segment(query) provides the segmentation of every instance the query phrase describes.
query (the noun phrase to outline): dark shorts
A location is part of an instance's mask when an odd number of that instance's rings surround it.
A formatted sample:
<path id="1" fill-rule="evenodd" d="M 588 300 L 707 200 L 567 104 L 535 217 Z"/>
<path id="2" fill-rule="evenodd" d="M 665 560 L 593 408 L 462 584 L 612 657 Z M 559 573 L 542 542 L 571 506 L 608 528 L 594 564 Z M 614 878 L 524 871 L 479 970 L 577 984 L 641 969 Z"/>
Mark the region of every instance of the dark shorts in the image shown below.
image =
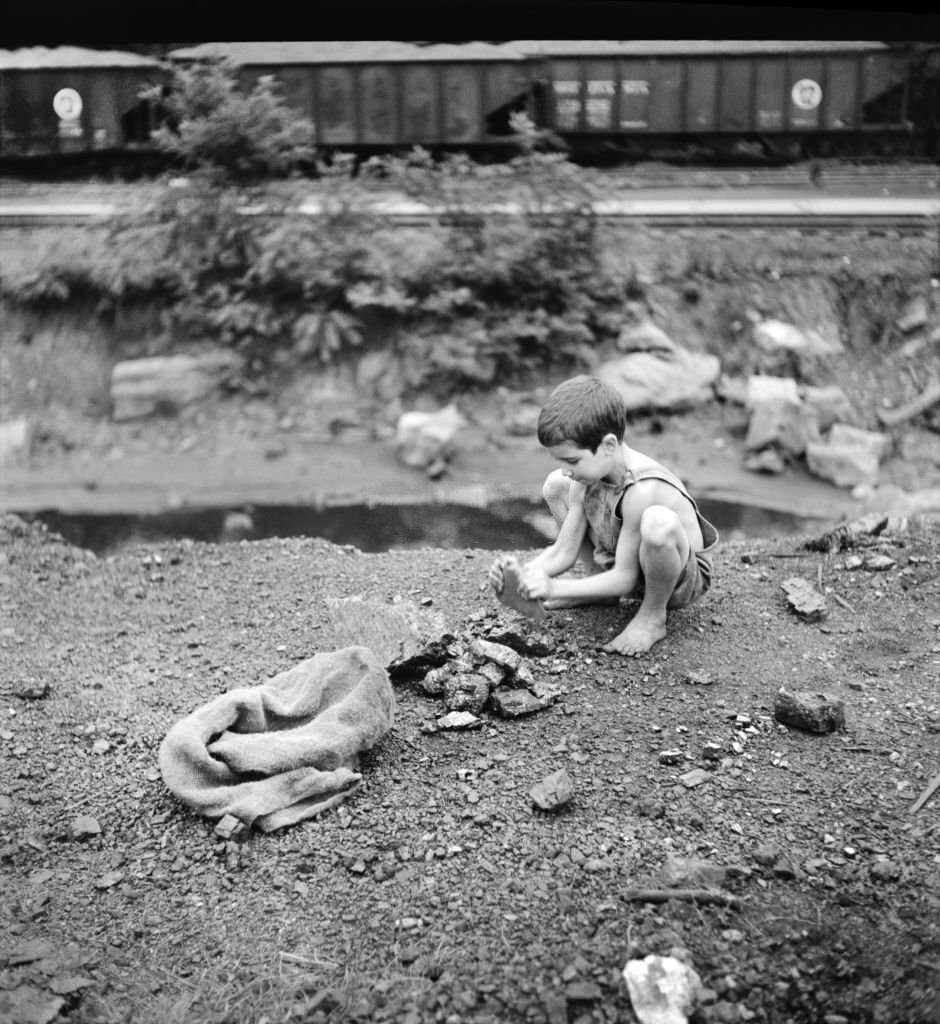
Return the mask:
<path id="1" fill-rule="evenodd" d="M 676 609 L 685 607 L 691 604 L 707 592 L 711 584 L 712 564 L 710 555 L 704 551 L 690 551 L 689 557 L 681 572 L 667 605 L 667 609 Z"/>

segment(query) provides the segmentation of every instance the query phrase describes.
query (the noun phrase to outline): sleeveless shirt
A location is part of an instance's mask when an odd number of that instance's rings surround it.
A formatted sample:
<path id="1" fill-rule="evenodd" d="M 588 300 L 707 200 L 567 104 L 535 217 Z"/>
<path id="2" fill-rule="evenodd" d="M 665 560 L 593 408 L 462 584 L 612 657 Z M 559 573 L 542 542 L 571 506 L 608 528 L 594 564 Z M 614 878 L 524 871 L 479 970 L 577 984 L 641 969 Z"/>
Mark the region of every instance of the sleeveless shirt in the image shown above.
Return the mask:
<path id="1" fill-rule="evenodd" d="M 620 514 L 620 507 L 623 496 L 627 489 L 642 480 L 655 479 L 670 485 L 680 492 L 690 503 L 695 511 L 702 534 L 704 546 L 697 554 L 700 561 L 715 547 L 719 538 L 718 530 L 701 514 L 695 501 L 679 478 L 664 467 L 656 467 L 636 472 L 628 469 L 626 478 L 622 483 L 612 484 L 601 481 L 588 485 L 585 492 L 583 505 L 588 525 L 589 538 L 594 545 L 594 562 L 604 570 L 613 566 L 617 543 L 623 524 Z"/>

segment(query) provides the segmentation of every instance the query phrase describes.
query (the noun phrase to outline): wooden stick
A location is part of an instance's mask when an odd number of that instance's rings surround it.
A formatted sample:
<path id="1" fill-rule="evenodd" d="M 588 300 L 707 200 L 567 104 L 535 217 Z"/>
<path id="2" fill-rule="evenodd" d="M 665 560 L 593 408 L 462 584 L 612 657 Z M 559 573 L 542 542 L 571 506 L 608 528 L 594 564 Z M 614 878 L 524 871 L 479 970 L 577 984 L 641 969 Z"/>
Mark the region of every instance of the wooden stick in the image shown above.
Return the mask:
<path id="1" fill-rule="evenodd" d="M 854 614 L 857 610 L 849 602 L 837 594 L 832 592 L 832 598 L 840 605 Z"/>
<path id="2" fill-rule="evenodd" d="M 719 890 L 697 889 L 678 889 L 635 889 L 627 890 L 623 897 L 628 901 L 662 903 L 673 899 L 705 903 L 717 903 L 729 906 L 738 907 L 741 902 L 739 898 L 728 893 Z"/>
<path id="3" fill-rule="evenodd" d="M 938 772 L 928 784 L 924 790 L 912 806 L 910 810 L 912 814 L 920 810 L 940 787 L 940 774 Z"/>
<path id="4" fill-rule="evenodd" d="M 940 383 L 936 383 L 926 389 L 916 398 L 906 405 L 896 409 L 886 410 L 878 410 L 877 415 L 880 421 L 887 426 L 893 426 L 912 418 L 927 409 L 940 400 Z"/>

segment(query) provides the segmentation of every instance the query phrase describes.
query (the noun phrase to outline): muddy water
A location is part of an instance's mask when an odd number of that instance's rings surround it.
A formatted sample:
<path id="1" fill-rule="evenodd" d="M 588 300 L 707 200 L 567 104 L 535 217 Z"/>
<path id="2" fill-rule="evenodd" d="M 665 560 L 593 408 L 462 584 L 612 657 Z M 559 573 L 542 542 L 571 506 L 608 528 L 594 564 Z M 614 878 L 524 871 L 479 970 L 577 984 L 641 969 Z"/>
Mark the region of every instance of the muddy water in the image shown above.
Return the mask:
<path id="1" fill-rule="evenodd" d="M 178 509 L 157 514 L 71 514 L 52 510 L 26 515 L 38 519 L 73 543 L 103 555 L 131 545 L 157 543 L 180 538 L 216 542 L 296 536 L 321 537 L 338 544 L 351 544 L 367 553 L 417 547 L 525 550 L 546 545 L 552 534 L 551 522 L 541 506 L 522 501 L 502 501 L 485 508 L 443 503 L 402 505 L 362 504 L 328 508 L 305 505 L 272 505 Z M 817 522 L 784 512 L 707 499 L 700 503 L 704 515 L 716 524 L 724 537 L 762 537 L 810 532 Z"/>

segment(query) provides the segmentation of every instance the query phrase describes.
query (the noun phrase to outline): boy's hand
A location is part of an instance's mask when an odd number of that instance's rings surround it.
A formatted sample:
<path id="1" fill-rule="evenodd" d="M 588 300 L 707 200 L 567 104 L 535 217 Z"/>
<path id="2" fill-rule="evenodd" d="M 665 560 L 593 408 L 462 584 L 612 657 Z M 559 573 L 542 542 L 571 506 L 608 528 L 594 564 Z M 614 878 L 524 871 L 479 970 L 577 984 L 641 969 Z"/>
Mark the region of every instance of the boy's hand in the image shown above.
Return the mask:
<path id="1" fill-rule="evenodd" d="M 540 566 L 530 563 L 522 568 L 521 584 L 520 589 L 523 596 L 532 599 L 542 599 L 550 597 L 551 579 Z"/>
<path id="2" fill-rule="evenodd" d="M 492 563 L 488 572 L 488 580 L 494 592 L 498 595 L 502 593 L 505 585 L 503 571 L 504 558 L 502 557 Z"/>

